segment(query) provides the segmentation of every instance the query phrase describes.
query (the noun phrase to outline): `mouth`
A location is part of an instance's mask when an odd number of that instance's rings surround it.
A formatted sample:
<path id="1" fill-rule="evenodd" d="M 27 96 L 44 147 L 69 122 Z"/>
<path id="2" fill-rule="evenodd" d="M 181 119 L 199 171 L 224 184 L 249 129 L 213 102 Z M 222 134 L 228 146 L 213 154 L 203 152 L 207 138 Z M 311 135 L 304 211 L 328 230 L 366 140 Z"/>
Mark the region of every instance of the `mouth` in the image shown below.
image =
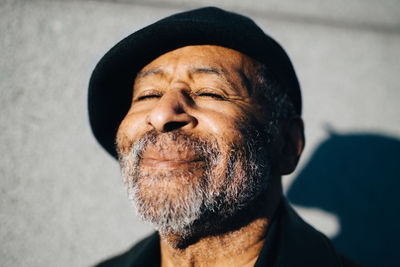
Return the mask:
<path id="1" fill-rule="evenodd" d="M 169 149 L 165 149 L 159 150 L 152 148 L 147 148 L 141 156 L 140 163 L 142 167 L 154 168 L 161 169 L 167 169 L 178 168 L 187 167 L 185 168 L 195 167 L 204 164 L 205 162 L 203 159 L 190 150 L 179 151 L 173 148 Z"/>
<path id="2" fill-rule="evenodd" d="M 165 159 L 161 160 L 161 159 L 146 158 L 142 158 L 141 163 L 142 166 L 144 167 L 162 169 L 167 169 L 187 167 L 193 167 L 195 166 L 204 164 L 204 161 L 200 160 L 201 159 L 191 160 L 171 159 Z"/>

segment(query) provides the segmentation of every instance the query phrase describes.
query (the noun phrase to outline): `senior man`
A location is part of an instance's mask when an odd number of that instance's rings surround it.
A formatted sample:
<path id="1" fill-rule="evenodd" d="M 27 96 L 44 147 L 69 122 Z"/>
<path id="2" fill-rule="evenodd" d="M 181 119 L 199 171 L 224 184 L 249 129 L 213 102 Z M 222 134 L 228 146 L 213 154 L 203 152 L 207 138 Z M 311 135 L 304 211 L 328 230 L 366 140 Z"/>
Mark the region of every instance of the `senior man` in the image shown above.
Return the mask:
<path id="1" fill-rule="evenodd" d="M 170 16 L 130 35 L 111 49 L 96 66 L 89 85 L 89 114 L 93 132 L 100 143 L 110 154 L 119 159 L 123 178 L 129 197 L 141 218 L 154 226 L 157 231 L 123 254 L 100 264 L 99 266 L 350 266 L 351 264 L 337 253 L 327 238 L 300 219 L 282 196 L 281 175 L 290 173 L 295 169 L 304 145 L 300 87 L 289 58 L 281 47 L 249 18 L 215 8 L 203 8 Z"/>

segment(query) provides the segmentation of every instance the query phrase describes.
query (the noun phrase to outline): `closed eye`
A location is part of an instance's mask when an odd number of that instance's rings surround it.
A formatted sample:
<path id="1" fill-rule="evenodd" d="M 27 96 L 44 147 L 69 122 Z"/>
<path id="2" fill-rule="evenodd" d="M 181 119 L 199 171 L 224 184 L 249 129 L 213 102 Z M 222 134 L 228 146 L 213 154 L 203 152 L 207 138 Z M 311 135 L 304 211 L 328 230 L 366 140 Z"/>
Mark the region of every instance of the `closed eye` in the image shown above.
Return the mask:
<path id="1" fill-rule="evenodd" d="M 147 100 L 155 98 L 159 98 L 162 96 L 154 94 L 149 94 L 151 95 L 145 95 L 138 97 L 136 101 L 140 101 Z"/>
<path id="2" fill-rule="evenodd" d="M 224 97 L 218 94 L 207 92 L 203 92 L 205 93 L 201 93 L 196 96 L 207 97 L 209 97 L 221 100 L 224 100 Z"/>

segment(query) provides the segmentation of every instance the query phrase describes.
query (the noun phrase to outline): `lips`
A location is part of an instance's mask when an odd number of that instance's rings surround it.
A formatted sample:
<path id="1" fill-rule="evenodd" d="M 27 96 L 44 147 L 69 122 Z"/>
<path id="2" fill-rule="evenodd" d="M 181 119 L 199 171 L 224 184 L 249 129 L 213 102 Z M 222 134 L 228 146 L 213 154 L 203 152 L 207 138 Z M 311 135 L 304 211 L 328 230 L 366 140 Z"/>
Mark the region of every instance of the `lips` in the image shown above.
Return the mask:
<path id="1" fill-rule="evenodd" d="M 155 168 L 175 168 L 180 167 L 201 164 L 205 162 L 202 159 L 192 151 L 189 149 L 185 149 L 182 151 L 178 150 L 176 146 L 169 146 L 162 149 L 152 146 L 146 148 L 143 152 L 141 156 L 141 165 L 146 167 Z"/>

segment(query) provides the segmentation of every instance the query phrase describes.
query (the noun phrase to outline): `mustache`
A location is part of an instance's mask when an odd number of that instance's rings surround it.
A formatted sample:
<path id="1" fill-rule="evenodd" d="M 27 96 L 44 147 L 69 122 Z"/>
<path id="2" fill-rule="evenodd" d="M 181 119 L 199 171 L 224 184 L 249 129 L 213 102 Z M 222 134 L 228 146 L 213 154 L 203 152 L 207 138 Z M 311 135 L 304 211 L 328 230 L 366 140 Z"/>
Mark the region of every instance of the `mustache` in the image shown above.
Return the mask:
<path id="1" fill-rule="evenodd" d="M 203 137 L 196 134 L 183 132 L 182 130 L 178 130 L 174 131 L 161 133 L 153 129 L 140 136 L 135 142 L 130 143 L 130 155 L 140 161 L 144 152 L 150 148 L 153 150 L 161 152 L 174 150 L 174 152 L 190 154 L 198 159 L 210 162 L 217 159 L 219 157 L 220 151 L 217 140 L 214 136 L 207 136 Z M 124 153 L 123 151 L 119 151 L 120 159 Z"/>

